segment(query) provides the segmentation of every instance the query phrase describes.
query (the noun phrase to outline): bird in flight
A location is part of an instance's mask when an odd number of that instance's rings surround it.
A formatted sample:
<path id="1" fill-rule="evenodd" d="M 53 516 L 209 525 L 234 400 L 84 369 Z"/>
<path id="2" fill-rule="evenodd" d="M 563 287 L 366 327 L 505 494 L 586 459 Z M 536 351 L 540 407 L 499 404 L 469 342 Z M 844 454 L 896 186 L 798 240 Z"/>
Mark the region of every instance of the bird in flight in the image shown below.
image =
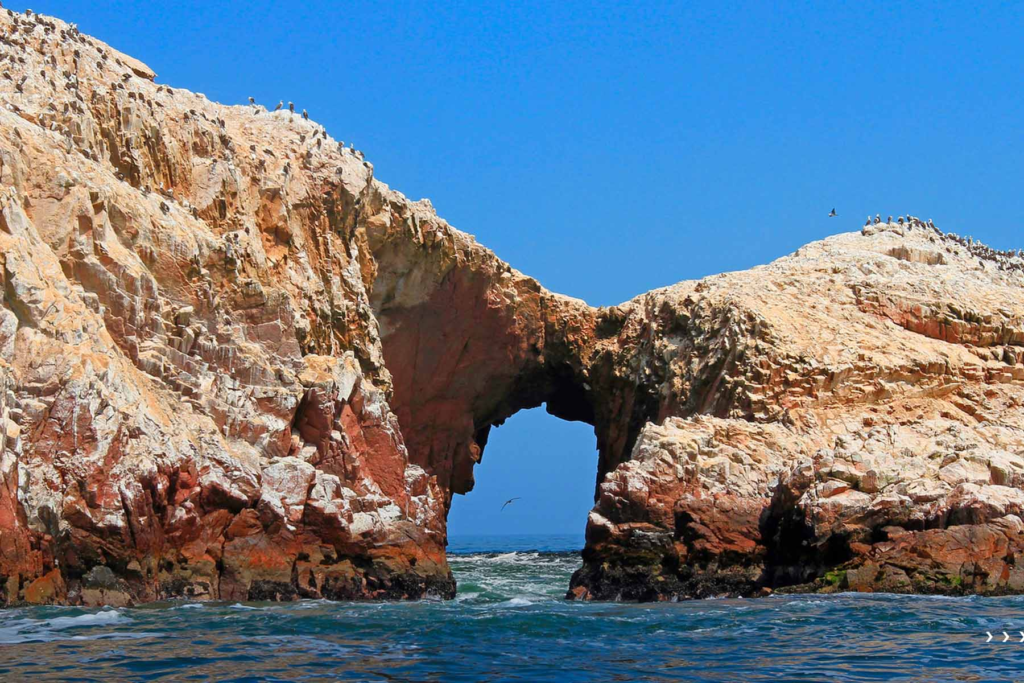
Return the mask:
<path id="1" fill-rule="evenodd" d="M 838 215 L 834 207 L 828 215 L 828 217 L 835 217 Z"/>
<path id="2" fill-rule="evenodd" d="M 513 497 L 506 501 L 502 506 L 501 510 L 503 511 L 506 506 L 519 499 L 521 499 L 518 497 Z"/>

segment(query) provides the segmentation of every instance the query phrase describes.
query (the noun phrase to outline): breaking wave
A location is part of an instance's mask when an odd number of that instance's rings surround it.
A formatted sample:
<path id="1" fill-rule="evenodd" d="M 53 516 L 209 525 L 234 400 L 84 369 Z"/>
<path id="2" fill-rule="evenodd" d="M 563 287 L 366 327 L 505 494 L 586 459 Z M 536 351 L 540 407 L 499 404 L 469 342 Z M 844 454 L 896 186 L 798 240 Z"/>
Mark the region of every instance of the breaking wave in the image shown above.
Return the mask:
<path id="1" fill-rule="evenodd" d="M 133 622 L 123 611 L 107 609 L 75 614 L 66 614 L 56 611 L 63 608 L 49 608 L 53 613 L 59 615 L 48 618 L 33 618 L 27 614 L 38 615 L 41 611 L 24 609 L 8 611 L 0 621 L 0 645 L 12 645 L 21 643 L 110 638 L 138 638 L 140 633 L 119 631 L 96 631 L 97 626 L 107 630 L 112 626 L 126 626 Z"/>

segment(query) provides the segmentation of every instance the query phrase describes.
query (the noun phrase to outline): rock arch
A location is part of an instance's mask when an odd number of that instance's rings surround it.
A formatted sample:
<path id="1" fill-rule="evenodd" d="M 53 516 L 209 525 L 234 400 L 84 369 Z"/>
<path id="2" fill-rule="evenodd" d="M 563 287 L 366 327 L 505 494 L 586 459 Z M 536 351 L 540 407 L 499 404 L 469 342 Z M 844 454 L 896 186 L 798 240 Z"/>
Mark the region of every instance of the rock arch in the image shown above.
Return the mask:
<path id="1" fill-rule="evenodd" d="M 22 31 L 0 86 L 0 228 L 0 602 L 126 603 L 167 598 L 411 598 L 455 593 L 444 551 L 444 515 L 453 493 L 467 490 L 490 428 L 518 410 L 545 402 L 555 415 L 593 424 L 599 450 L 598 485 L 573 597 L 658 599 L 791 588 L 999 593 L 1024 591 L 1024 521 L 1024 259 L 912 220 L 827 238 L 768 265 L 655 290 L 615 307 L 598 309 L 546 290 L 440 219 L 427 201 L 412 202 L 375 179 L 373 165 L 314 121 L 253 106 L 228 106 L 156 83 L 153 71 L 56 19 L 2 12 L 0 31 L 12 34 L 14 22 L 45 23 L 50 31 Z M 63 85 L 45 76 L 55 68 L 77 76 Z"/>
<path id="2" fill-rule="evenodd" d="M 546 405 L 547 412 L 562 419 L 586 422 L 594 427 L 599 454 L 597 480 L 626 457 L 644 423 L 656 416 L 659 403 L 631 378 L 621 372 L 622 352 L 642 330 L 626 329 L 626 313 L 619 309 L 597 309 L 580 300 L 546 291 L 537 281 L 517 271 L 467 235 L 451 228 L 425 207 L 387 201 L 383 195 L 370 202 L 366 232 L 376 266 L 368 288 L 394 390 L 390 401 L 401 425 L 411 461 L 433 472 L 448 495 L 467 492 L 473 487 L 473 466 L 480 460 L 490 429 L 520 410 Z"/>

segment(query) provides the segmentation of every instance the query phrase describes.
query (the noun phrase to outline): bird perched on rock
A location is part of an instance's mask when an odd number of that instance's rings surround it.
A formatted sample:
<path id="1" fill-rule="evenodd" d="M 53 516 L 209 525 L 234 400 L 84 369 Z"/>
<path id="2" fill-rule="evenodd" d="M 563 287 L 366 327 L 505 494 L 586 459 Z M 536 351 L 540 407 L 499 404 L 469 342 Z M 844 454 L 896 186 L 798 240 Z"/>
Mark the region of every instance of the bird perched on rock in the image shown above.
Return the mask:
<path id="1" fill-rule="evenodd" d="M 255 100 L 252 96 L 248 97 L 248 100 L 251 105 L 255 105 Z"/>
<path id="2" fill-rule="evenodd" d="M 828 217 L 836 217 L 837 215 L 836 209 L 834 207 L 828 215 Z"/>
<path id="3" fill-rule="evenodd" d="M 288 106 L 290 113 L 294 113 L 294 103 L 290 101 L 288 104 Z"/>
<path id="4" fill-rule="evenodd" d="M 874 224 L 878 225 L 881 221 L 880 214 L 876 214 L 874 221 Z"/>
<path id="5" fill-rule="evenodd" d="M 302 117 L 304 120 L 308 120 L 310 118 L 306 109 L 303 109 L 302 112 Z"/>
<path id="6" fill-rule="evenodd" d="M 282 109 L 283 105 L 283 99 L 281 102 L 280 100 L 278 104 L 275 108 L 274 111 L 278 111 Z"/>
<path id="7" fill-rule="evenodd" d="M 872 219 L 870 215 L 869 215 L 864 225 L 866 226 L 870 226 L 872 221 Z"/>
<path id="8" fill-rule="evenodd" d="M 904 224 L 904 220 L 903 216 L 899 216 L 897 221 L 900 226 L 901 226 Z"/>

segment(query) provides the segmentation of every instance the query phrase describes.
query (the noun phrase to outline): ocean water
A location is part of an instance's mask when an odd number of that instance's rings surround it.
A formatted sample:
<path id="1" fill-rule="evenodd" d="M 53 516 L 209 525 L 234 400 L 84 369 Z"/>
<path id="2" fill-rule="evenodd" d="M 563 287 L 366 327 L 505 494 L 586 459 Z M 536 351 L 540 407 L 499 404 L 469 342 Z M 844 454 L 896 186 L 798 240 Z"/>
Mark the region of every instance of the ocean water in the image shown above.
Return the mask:
<path id="1" fill-rule="evenodd" d="M 784 596 L 753 600 L 724 599 L 663 604 L 581 604 L 562 600 L 571 574 L 579 565 L 579 537 L 457 538 L 449 550 L 459 586 L 456 600 L 366 604 L 307 601 L 292 603 L 164 603 L 128 609 L 29 608 L 0 611 L 0 681 L 774 681 L 987 681 L 1024 680 L 1024 598 L 944 598 L 886 595 Z"/>

